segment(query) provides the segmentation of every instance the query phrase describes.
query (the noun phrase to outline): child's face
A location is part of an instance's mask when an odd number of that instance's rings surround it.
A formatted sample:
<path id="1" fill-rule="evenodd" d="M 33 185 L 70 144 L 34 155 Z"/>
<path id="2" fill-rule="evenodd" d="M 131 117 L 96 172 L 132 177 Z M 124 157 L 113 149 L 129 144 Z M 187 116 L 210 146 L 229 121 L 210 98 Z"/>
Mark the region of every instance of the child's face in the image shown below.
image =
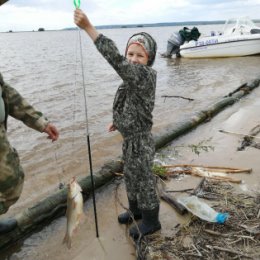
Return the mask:
<path id="1" fill-rule="evenodd" d="M 148 56 L 143 47 L 137 44 L 131 44 L 128 48 L 126 56 L 127 59 L 130 63 L 137 64 L 147 65 L 148 61 Z"/>

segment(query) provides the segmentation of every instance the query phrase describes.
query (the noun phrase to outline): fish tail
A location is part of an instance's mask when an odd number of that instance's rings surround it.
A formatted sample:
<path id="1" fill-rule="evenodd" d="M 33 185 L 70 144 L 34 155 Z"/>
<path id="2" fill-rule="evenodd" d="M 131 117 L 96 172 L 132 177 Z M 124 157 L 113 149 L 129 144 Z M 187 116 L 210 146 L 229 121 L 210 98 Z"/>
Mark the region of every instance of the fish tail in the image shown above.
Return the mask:
<path id="1" fill-rule="evenodd" d="M 63 244 L 66 243 L 68 249 L 72 248 L 71 247 L 71 237 L 67 234 L 69 233 L 66 233 L 64 239 L 63 240 Z"/>

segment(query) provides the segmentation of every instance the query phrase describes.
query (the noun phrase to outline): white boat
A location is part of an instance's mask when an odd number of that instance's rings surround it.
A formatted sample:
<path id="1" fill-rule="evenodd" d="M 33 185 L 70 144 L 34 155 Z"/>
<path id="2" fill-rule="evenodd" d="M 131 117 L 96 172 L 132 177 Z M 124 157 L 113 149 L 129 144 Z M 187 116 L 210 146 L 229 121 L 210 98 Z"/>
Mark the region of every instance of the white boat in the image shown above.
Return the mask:
<path id="1" fill-rule="evenodd" d="M 242 18 L 236 19 L 231 19 L 227 20 L 224 27 L 223 32 L 219 33 L 212 32 L 210 36 L 199 37 L 197 41 L 191 40 L 193 41 L 186 42 L 180 46 L 180 56 L 187 58 L 200 58 L 223 57 L 246 56 L 260 54 L 260 27 L 257 27 L 253 21 L 246 17 Z"/>

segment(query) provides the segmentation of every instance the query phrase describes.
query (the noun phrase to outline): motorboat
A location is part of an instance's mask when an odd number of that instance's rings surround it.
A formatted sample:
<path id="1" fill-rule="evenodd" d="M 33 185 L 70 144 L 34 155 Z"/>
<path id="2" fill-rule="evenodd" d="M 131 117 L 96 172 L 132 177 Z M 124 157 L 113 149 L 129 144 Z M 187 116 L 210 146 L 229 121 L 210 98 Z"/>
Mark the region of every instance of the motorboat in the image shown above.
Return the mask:
<path id="1" fill-rule="evenodd" d="M 222 32 L 217 32 L 212 31 L 210 36 L 200 36 L 196 41 L 192 40 L 188 42 L 185 42 L 180 46 L 179 53 L 181 57 L 190 58 L 200 58 L 223 57 L 229 57 L 242 56 L 255 55 L 260 54 L 260 27 L 256 26 L 254 22 L 247 17 L 242 17 L 244 18 L 232 19 L 227 20 L 225 24 Z"/>

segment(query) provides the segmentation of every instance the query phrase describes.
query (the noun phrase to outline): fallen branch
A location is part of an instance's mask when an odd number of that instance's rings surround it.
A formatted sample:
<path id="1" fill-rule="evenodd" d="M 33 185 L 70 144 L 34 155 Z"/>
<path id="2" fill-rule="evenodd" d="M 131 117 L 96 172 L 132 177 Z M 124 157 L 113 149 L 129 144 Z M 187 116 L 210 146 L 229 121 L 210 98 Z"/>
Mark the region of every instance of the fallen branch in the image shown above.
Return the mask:
<path id="1" fill-rule="evenodd" d="M 164 192 L 161 192 L 160 197 L 162 199 L 165 201 L 171 206 L 175 209 L 176 209 L 179 214 L 183 215 L 188 212 L 187 211 L 186 208 L 176 201 L 175 199 Z"/>
<path id="2" fill-rule="evenodd" d="M 231 249 L 224 248 L 216 246 L 211 246 L 207 245 L 206 247 L 212 249 L 225 252 L 237 255 L 243 256 L 249 258 L 253 258 L 249 256 L 244 254 L 237 251 L 235 251 Z"/>
<path id="3" fill-rule="evenodd" d="M 167 190 L 165 191 L 166 193 L 177 192 L 175 193 L 182 192 L 186 192 L 194 190 L 195 189 L 189 188 L 191 189 L 176 190 Z"/>
<path id="4" fill-rule="evenodd" d="M 220 233 L 221 232 L 217 232 L 212 230 L 204 229 L 205 232 L 211 235 L 218 236 L 228 237 L 228 235 Z"/>
<path id="5" fill-rule="evenodd" d="M 161 167 L 168 168 L 179 168 L 177 167 L 184 168 L 201 168 L 205 169 L 209 171 L 215 171 L 229 173 L 251 173 L 252 171 L 252 169 L 243 169 L 227 167 L 213 166 L 194 165 L 191 164 L 178 164 L 174 165 L 164 165 Z"/>
<path id="6" fill-rule="evenodd" d="M 191 101 L 194 101 L 194 99 L 190 98 L 185 98 L 187 97 L 172 95 L 174 96 L 164 95 L 160 97 L 164 97 L 165 98 L 164 101 L 165 103 L 166 98 L 180 98 Z"/>
<path id="7" fill-rule="evenodd" d="M 210 167 L 191 165 L 168 165 L 166 166 L 161 166 L 169 169 L 170 168 L 179 168 L 181 167 L 188 168 L 188 170 L 186 169 L 182 171 L 182 170 L 175 171 L 169 172 L 166 174 L 179 173 L 188 174 L 194 176 L 210 178 L 215 180 L 224 181 L 235 183 L 241 183 L 241 180 L 233 178 L 227 176 L 228 173 L 243 173 L 241 172 L 249 173 L 253 170 L 251 169 L 242 169 L 219 167 Z"/>
<path id="8" fill-rule="evenodd" d="M 260 137 L 254 136 L 256 135 L 251 135 L 240 133 L 232 132 L 224 130 L 219 130 L 219 132 L 223 133 L 230 134 L 243 137 L 246 137 L 258 139 L 260 140 Z"/>
<path id="9" fill-rule="evenodd" d="M 206 179 L 205 176 L 200 182 L 196 188 L 195 188 L 191 194 L 192 195 L 197 195 L 199 193 L 203 186 Z"/>
<path id="10" fill-rule="evenodd" d="M 162 182 L 157 183 L 157 187 L 160 198 L 167 202 L 167 203 L 175 209 L 176 209 L 178 213 L 182 215 L 186 213 L 187 211 L 185 207 L 178 202 L 171 196 L 166 193 L 163 187 L 162 180 L 160 179 L 158 179 Z"/>

